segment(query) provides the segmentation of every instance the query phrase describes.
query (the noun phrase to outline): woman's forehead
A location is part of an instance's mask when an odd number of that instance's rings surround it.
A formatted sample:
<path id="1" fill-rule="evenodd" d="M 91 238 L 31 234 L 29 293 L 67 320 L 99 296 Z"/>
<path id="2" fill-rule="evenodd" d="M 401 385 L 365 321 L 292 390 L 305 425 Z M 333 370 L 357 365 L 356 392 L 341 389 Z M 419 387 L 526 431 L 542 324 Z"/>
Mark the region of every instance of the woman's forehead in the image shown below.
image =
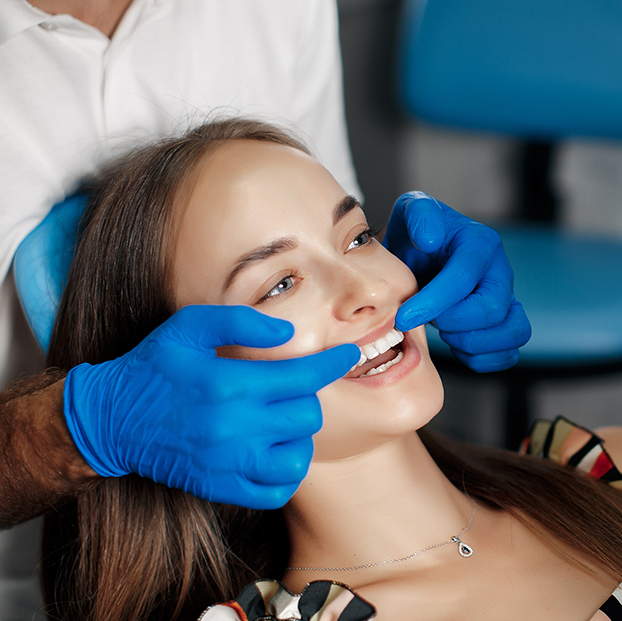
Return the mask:
<path id="1" fill-rule="evenodd" d="M 202 222 L 211 221 L 211 226 L 221 229 L 224 235 L 235 233 L 238 237 L 243 233 L 247 234 L 258 233 L 271 227 L 278 227 L 283 235 L 287 226 L 308 226 L 319 219 L 325 220 L 331 217 L 331 211 L 345 193 L 329 172 L 310 156 L 292 147 L 262 141 L 234 140 L 219 148 L 203 164 L 189 199 L 186 217 L 192 229 Z"/>

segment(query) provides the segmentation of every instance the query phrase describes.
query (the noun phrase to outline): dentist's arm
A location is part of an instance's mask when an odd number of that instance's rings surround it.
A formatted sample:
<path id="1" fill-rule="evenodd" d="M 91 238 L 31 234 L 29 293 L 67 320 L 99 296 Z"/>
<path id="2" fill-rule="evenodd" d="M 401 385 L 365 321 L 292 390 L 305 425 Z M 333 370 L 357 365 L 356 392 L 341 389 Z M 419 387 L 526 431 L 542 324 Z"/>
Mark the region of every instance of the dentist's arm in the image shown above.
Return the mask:
<path id="1" fill-rule="evenodd" d="M 398 199 L 392 212 L 384 244 L 411 268 L 423 287 L 419 293 L 404 304 L 398 313 L 396 323 L 399 329 L 408 330 L 433 320 L 440 332 L 441 337 L 449 344 L 457 358 L 476 371 L 485 372 L 503 370 L 518 362 L 518 348 L 526 343 L 531 335 L 531 327 L 522 307 L 513 294 L 513 273 L 498 234 L 491 229 L 470 219 L 422 192 L 409 192 Z"/>
<path id="2" fill-rule="evenodd" d="M 102 476 L 122 476 L 133 472 L 209 500 L 260 508 L 278 508 L 287 502 L 307 472 L 313 451 L 312 435 L 323 425 L 317 390 L 347 373 L 361 355 L 355 345 L 345 345 L 302 358 L 278 361 L 250 361 L 217 358 L 215 347 L 223 345 L 270 347 L 282 344 L 293 335 L 292 325 L 245 307 L 194 306 L 180 310 L 127 355 L 99 365 L 80 364 L 67 374 L 51 371 L 0 393 L 0 527 L 7 527 L 33 517 L 91 487 Z"/>
<path id="3" fill-rule="evenodd" d="M 64 373 L 52 370 L 45 373 L 11 385 L 0 394 L 0 530 L 30 519 L 86 490 L 96 482 L 99 477 L 81 456 L 69 434 L 63 413 L 63 397 Z"/>

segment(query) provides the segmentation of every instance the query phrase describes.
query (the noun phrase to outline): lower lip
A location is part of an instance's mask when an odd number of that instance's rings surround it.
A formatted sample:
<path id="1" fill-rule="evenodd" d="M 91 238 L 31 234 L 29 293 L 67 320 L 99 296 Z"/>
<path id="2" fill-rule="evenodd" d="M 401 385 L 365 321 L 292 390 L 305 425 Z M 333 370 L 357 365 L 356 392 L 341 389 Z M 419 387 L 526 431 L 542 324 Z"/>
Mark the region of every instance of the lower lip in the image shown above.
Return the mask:
<path id="1" fill-rule="evenodd" d="M 386 371 L 365 377 L 353 378 L 344 378 L 349 382 L 355 382 L 363 386 L 372 388 L 390 385 L 399 381 L 417 367 L 421 360 L 421 354 L 419 349 L 415 342 L 411 338 L 409 333 L 404 333 L 404 339 L 402 343 L 403 358 L 400 362 L 390 367 Z"/>

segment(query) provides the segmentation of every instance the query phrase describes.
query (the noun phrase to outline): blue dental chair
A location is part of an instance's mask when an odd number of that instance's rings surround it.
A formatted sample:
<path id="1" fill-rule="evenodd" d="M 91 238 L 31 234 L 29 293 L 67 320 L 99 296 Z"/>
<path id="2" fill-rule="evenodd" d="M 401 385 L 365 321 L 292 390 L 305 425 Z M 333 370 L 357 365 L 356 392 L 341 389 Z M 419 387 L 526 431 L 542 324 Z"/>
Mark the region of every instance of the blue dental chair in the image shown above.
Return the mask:
<path id="1" fill-rule="evenodd" d="M 521 216 L 531 222 L 498 227 L 514 269 L 516 297 L 523 303 L 533 325 L 533 339 L 523 348 L 519 365 L 501 375 L 507 389 L 506 445 L 515 449 L 533 418 L 531 399 L 533 385 L 544 379 L 572 378 L 622 372 L 622 237 L 571 234 L 556 226 L 558 205 L 548 177 L 557 139 L 573 136 L 622 139 L 622 2 L 610 0 L 405 0 L 401 20 L 398 82 L 402 107 L 416 118 L 442 126 L 500 133 L 523 140 Z M 437 362 L 459 372 L 460 368 L 435 330 L 429 330 L 430 348 Z"/>

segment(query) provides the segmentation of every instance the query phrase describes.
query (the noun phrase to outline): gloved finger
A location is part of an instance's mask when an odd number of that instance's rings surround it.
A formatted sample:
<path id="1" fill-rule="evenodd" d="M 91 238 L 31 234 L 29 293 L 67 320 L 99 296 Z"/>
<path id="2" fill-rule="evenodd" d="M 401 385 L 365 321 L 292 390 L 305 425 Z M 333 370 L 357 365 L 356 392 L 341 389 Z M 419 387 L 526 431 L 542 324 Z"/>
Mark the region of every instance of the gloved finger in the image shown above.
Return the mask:
<path id="1" fill-rule="evenodd" d="M 488 270 L 491 262 L 501 245 L 499 235 L 488 227 L 472 222 L 465 226 L 460 240 L 455 240 L 452 244 L 452 254 L 437 276 L 420 291 L 401 306 L 396 317 L 396 327 L 402 331 L 407 331 L 432 320 L 468 296 L 476 287 Z M 481 227 L 474 236 L 467 230 L 473 227 Z"/>
<path id="2" fill-rule="evenodd" d="M 473 370 L 479 373 L 483 373 L 503 371 L 517 364 L 520 355 L 518 348 L 501 352 L 496 352 L 478 355 L 471 355 L 456 350 L 452 350 L 455 356 L 464 364 Z"/>
<path id="3" fill-rule="evenodd" d="M 211 349 L 226 345 L 240 345 L 250 347 L 273 347 L 281 345 L 290 340 L 294 333 L 293 325 L 288 321 L 269 316 L 247 306 L 231 306 L 191 305 L 181 309 L 164 324 L 169 335 L 193 347 Z"/>
<path id="4" fill-rule="evenodd" d="M 499 324 L 504 321 L 508 314 L 512 303 L 515 299 L 513 295 L 513 272 L 506 255 L 502 253 L 495 258 L 489 269 L 472 293 L 436 317 L 435 323 L 440 330 L 453 332 L 482 330 Z"/>
<path id="5" fill-rule="evenodd" d="M 204 477 L 187 486 L 186 490 L 198 497 L 214 502 L 237 505 L 260 510 L 268 510 L 281 508 L 290 500 L 299 487 L 299 482 L 282 485 L 266 485 L 258 483 L 237 474 L 229 475 L 221 477 L 211 478 Z"/>
<path id="6" fill-rule="evenodd" d="M 314 394 L 291 399 L 257 404 L 255 398 L 248 401 L 223 399 L 229 405 L 217 418 L 207 406 L 204 415 L 201 408 L 194 407 L 190 416 L 196 422 L 192 437 L 185 440 L 188 444 L 196 442 L 198 446 L 223 446 L 234 441 L 238 446 L 247 445 L 252 447 L 264 444 L 273 444 L 311 437 L 321 429 L 323 421 L 319 398 Z"/>
<path id="7" fill-rule="evenodd" d="M 250 461 L 247 466 L 241 469 L 241 473 L 248 479 L 262 485 L 290 485 L 299 484 L 307 474 L 313 455 L 314 450 L 313 441 L 311 437 L 294 440 L 290 442 L 276 443 L 263 452 L 254 462 Z"/>
<path id="8" fill-rule="evenodd" d="M 403 220 L 410 242 L 420 251 L 427 254 L 438 251 L 445 241 L 446 230 L 445 225 L 445 217 L 440 203 L 434 198 L 423 192 L 414 191 L 402 195 L 396 203 L 394 209 Z"/>
<path id="9" fill-rule="evenodd" d="M 428 201 L 411 201 L 402 196 L 397 202 L 391 214 L 383 244 L 391 252 L 408 265 L 418 278 L 423 278 L 427 274 L 434 262 L 434 254 L 425 254 L 415 247 L 411 238 L 411 234 L 408 229 L 409 225 L 406 219 L 411 211 L 406 209 L 408 204 L 413 203 L 417 206 L 420 202 L 429 207 L 432 203 Z M 445 230 L 444 222 L 436 224 L 435 219 L 443 216 L 442 212 L 434 204 L 427 214 L 427 221 L 419 227 L 416 218 L 412 216 L 410 226 L 414 228 L 413 235 L 420 245 L 431 252 L 437 245 L 430 241 L 430 235 L 435 230 L 438 234 L 439 238 L 444 234 Z"/>
<path id="10" fill-rule="evenodd" d="M 298 489 L 301 483 L 286 485 L 260 485 L 254 484 L 248 486 L 246 500 L 242 505 L 252 509 L 265 510 L 272 510 L 279 509 L 286 505 Z M 242 504 L 239 497 L 234 497 L 232 502 L 239 505 Z"/>
<path id="11" fill-rule="evenodd" d="M 471 355 L 500 352 L 519 348 L 526 344 L 531 336 L 531 327 L 521 304 L 514 299 L 511 304 L 510 309 L 505 319 L 500 323 L 490 328 L 466 332 L 448 332 L 440 331 L 440 337 L 453 349 Z"/>
<path id="12" fill-rule="evenodd" d="M 256 428 L 258 432 L 264 433 L 274 438 L 277 442 L 308 438 L 320 431 L 323 423 L 322 411 L 318 397 L 314 395 L 306 395 L 294 399 L 275 401 L 266 406 L 267 416 L 251 424 Z"/>
<path id="13" fill-rule="evenodd" d="M 360 349 L 354 344 L 343 344 L 320 352 L 293 359 L 266 361 L 253 361 L 233 359 L 219 359 L 219 363 L 234 377 L 241 377 L 244 381 L 218 386 L 223 400 L 243 398 L 259 399 L 268 403 L 293 399 L 303 396 L 316 394 L 320 389 L 347 374 L 360 358 Z"/>

